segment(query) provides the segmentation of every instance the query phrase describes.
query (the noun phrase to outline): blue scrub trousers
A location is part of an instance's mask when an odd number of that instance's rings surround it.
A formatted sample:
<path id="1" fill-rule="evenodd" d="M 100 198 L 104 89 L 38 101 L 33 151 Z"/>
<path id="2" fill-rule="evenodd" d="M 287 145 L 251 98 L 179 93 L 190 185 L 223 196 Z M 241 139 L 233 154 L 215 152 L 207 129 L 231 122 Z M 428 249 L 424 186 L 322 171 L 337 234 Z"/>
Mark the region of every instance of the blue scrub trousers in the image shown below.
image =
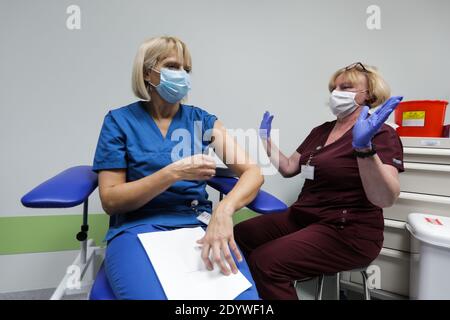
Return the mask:
<path id="1" fill-rule="evenodd" d="M 127 229 L 116 236 L 108 242 L 105 259 L 105 269 L 108 280 L 115 295 L 118 299 L 131 300 L 167 300 L 166 296 L 153 267 L 137 235 L 142 233 L 173 230 L 178 228 L 170 227 L 165 227 L 148 224 L 143 224 Z M 242 274 L 249 280 L 252 286 L 235 298 L 237 300 L 255 300 L 259 299 L 255 284 L 252 278 L 248 265 L 244 260 L 240 263 L 235 259 L 237 265 Z"/>

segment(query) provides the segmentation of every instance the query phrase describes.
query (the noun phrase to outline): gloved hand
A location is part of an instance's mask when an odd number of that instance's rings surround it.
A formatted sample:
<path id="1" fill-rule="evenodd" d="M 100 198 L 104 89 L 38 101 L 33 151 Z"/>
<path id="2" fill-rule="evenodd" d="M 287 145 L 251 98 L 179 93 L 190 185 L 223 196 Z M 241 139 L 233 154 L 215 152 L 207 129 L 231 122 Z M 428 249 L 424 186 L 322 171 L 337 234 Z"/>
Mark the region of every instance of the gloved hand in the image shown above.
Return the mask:
<path id="1" fill-rule="evenodd" d="M 271 137 L 270 136 L 271 126 L 274 115 L 269 115 L 271 114 L 267 111 L 266 111 L 263 116 L 259 130 L 259 134 L 262 139 L 266 140 Z"/>
<path id="2" fill-rule="evenodd" d="M 352 145 L 354 149 L 360 149 L 371 148 L 371 141 L 374 136 L 378 131 L 382 125 L 388 118 L 390 114 L 394 111 L 403 98 L 402 96 L 396 96 L 388 99 L 381 107 L 368 117 L 369 108 L 368 106 L 364 106 L 353 128 L 353 138 Z"/>

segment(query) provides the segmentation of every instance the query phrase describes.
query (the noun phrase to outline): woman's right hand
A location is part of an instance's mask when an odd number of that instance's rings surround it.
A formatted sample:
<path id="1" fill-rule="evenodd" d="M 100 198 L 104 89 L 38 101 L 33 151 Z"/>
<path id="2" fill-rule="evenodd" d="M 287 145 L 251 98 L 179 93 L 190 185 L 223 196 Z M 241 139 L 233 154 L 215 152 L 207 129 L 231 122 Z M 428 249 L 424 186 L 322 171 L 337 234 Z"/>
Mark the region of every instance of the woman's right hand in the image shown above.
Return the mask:
<path id="1" fill-rule="evenodd" d="M 168 167 L 175 176 L 177 180 L 206 180 L 210 179 L 214 174 L 215 176 L 216 163 L 213 157 L 203 154 L 198 154 L 193 156 L 184 158 L 173 163 L 168 166 Z"/>

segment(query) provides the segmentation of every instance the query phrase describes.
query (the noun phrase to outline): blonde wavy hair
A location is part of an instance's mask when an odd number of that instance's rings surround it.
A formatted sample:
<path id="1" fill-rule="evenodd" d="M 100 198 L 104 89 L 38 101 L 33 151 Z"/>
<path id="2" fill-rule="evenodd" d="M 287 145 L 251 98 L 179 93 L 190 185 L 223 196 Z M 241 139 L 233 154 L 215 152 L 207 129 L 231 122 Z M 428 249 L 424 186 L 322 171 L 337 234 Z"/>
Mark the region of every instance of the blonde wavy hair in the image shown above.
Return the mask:
<path id="1" fill-rule="evenodd" d="M 330 79 L 328 87 L 331 93 L 336 87 L 335 83 L 337 78 L 341 75 L 343 75 L 347 81 L 354 85 L 360 81 L 360 75 L 364 75 L 366 77 L 368 84 L 368 89 L 369 99 L 365 102 L 370 108 L 374 108 L 380 105 L 386 101 L 390 96 L 391 92 L 390 87 L 380 74 L 376 67 L 367 65 L 358 62 L 353 64 L 346 67 L 340 69 L 335 72 Z"/>
<path id="2" fill-rule="evenodd" d="M 185 43 L 176 37 L 172 36 L 160 36 L 151 38 L 143 42 L 140 46 L 134 60 L 132 74 L 132 89 L 135 95 L 139 98 L 150 102 L 150 85 L 145 80 L 145 75 L 158 64 L 158 62 L 164 59 L 174 52 L 183 60 L 184 67 L 189 73 L 192 68 L 192 62 L 190 53 Z"/>

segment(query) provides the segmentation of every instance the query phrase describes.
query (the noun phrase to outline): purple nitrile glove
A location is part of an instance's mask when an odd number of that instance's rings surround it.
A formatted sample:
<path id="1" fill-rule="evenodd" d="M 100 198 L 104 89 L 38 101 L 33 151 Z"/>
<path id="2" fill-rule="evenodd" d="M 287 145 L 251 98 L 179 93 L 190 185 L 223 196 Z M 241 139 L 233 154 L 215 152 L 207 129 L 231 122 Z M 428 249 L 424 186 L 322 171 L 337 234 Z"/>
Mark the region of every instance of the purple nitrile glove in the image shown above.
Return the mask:
<path id="1" fill-rule="evenodd" d="M 369 108 L 368 106 L 364 106 L 353 128 L 353 138 L 352 145 L 354 149 L 363 149 L 372 147 L 371 141 L 382 125 L 388 118 L 390 114 L 394 111 L 403 98 L 402 96 L 396 96 L 390 98 L 377 110 L 372 114 L 368 116 Z"/>
<path id="2" fill-rule="evenodd" d="M 263 116 L 259 130 L 259 134 L 262 139 L 266 140 L 271 137 L 270 136 L 271 126 L 274 115 L 269 115 L 271 114 L 267 111 L 266 111 Z"/>

